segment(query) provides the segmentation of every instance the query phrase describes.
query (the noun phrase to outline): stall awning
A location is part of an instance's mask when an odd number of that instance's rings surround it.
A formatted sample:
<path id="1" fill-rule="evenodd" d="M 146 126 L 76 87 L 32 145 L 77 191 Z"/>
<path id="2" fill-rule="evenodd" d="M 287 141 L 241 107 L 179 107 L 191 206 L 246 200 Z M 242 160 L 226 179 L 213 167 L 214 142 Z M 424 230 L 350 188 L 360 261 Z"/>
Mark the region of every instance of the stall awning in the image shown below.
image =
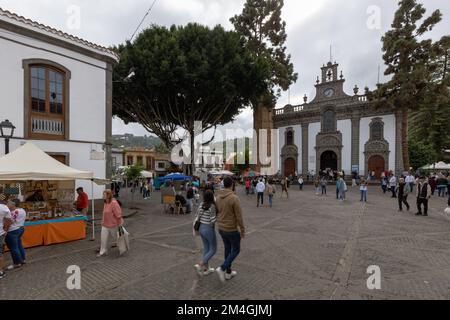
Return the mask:
<path id="1" fill-rule="evenodd" d="M 27 143 L 9 154 L 0 158 L 0 181 L 15 181 L 38 180 L 52 180 L 56 181 L 61 180 L 89 180 L 94 179 L 93 172 L 81 171 L 70 167 L 63 164 L 47 154 L 31 142 L 27 142 Z"/>

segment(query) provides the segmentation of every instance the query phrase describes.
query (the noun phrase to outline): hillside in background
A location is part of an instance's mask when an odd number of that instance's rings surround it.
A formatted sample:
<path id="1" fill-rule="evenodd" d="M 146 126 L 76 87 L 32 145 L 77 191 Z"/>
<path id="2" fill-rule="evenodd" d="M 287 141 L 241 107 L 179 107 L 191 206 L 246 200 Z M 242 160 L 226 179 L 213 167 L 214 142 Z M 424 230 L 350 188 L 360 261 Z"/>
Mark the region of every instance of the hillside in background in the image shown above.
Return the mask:
<path id="1" fill-rule="evenodd" d="M 162 142 L 158 137 L 152 136 L 135 136 L 132 134 L 125 134 L 123 135 L 113 135 L 112 138 L 113 147 L 120 148 L 144 148 L 151 149 L 159 146 Z"/>

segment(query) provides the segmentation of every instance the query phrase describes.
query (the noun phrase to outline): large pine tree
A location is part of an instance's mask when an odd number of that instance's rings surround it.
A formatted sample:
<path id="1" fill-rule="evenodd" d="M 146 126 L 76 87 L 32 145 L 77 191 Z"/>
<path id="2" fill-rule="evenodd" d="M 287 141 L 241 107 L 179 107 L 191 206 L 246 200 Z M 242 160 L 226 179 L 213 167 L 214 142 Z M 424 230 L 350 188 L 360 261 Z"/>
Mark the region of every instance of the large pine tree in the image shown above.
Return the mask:
<path id="1" fill-rule="evenodd" d="M 417 110 L 413 111 L 410 118 L 411 122 L 410 131 L 410 144 L 419 143 L 430 146 L 433 151 L 433 158 L 434 162 L 441 160 L 441 149 L 450 147 L 450 132 L 449 128 L 450 120 L 450 37 L 447 36 L 438 41 L 433 48 L 433 59 L 429 64 L 429 70 L 431 70 L 431 78 L 427 85 L 428 94 L 424 100 L 423 104 Z M 414 154 L 415 150 L 410 150 L 410 155 Z"/>
<path id="2" fill-rule="evenodd" d="M 296 82 L 298 75 L 294 71 L 294 67 L 291 61 L 291 56 L 286 53 L 286 23 L 281 19 L 281 14 L 284 4 L 284 0 L 247 0 L 241 14 L 235 16 L 230 19 L 236 30 L 246 41 L 247 47 L 257 59 L 263 59 L 269 67 L 270 71 L 266 81 L 268 85 L 268 89 L 265 94 L 252 101 L 254 124 L 254 129 L 258 132 L 259 129 L 271 129 L 265 127 L 264 123 L 271 123 L 271 112 L 275 105 L 276 99 L 280 96 L 281 92 L 288 90 L 291 85 Z M 271 140 L 269 131 L 268 142 L 268 149 L 270 153 Z M 258 147 L 255 151 L 259 154 Z"/>
<path id="3" fill-rule="evenodd" d="M 368 95 L 372 98 L 377 98 L 380 103 L 391 105 L 397 109 L 402 118 L 402 134 L 401 141 L 403 148 L 403 161 L 404 169 L 409 169 L 410 163 L 409 159 L 408 144 L 409 114 L 427 106 L 435 104 L 434 98 L 430 96 L 430 88 L 429 84 L 435 74 L 434 63 L 439 47 L 439 43 L 426 38 L 427 32 L 431 31 L 437 23 L 441 21 L 442 15 L 439 10 L 434 11 L 431 15 L 425 18 L 426 9 L 415 0 L 401 0 L 391 28 L 382 38 L 383 46 L 383 58 L 387 67 L 385 75 L 392 77 L 387 83 L 378 86 L 377 90 Z"/>

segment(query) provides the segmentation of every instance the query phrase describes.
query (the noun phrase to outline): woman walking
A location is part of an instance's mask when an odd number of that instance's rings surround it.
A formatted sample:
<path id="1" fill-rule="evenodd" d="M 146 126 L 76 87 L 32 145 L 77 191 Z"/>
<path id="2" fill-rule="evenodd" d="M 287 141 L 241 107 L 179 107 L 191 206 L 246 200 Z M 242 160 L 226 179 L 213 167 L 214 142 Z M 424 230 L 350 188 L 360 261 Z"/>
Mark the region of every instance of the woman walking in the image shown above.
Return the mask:
<path id="1" fill-rule="evenodd" d="M 282 179 L 281 183 L 282 189 L 281 194 L 281 198 L 283 197 L 283 193 L 286 192 L 287 196 L 287 198 L 289 198 L 288 187 L 288 178 L 286 177 Z"/>
<path id="2" fill-rule="evenodd" d="M 267 185 L 267 188 L 266 188 L 268 195 L 270 208 L 272 208 L 273 204 L 273 197 L 276 191 L 275 192 L 275 187 L 274 187 L 272 179 L 271 181 L 270 179 Z"/>
<path id="3" fill-rule="evenodd" d="M 327 184 L 327 180 L 325 176 L 323 176 L 320 182 L 321 188 L 321 194 L 324 195 L 324 194 L 327 195 L 327 189 L 326 191 Z"/>
<path id="4" fill-rule="evenodd" d="M 216 238 L 215 225 L 217 218 L 217 208 L 215 202 L 214 195 L 211 190 L 207 190 L 204 195 L 204 199 L 197 211 L 197 215 L 195 221 L 200 221 L 200 226 L 198 231 L 201 237 L 203 244 L 203 254 L 202 261 L 194 266 L 199 276 L 206 276 L 214 272 L 216 270 L 209 266 L 209 261 L 215 254 L 217 250 L 217 242 Z"/>
<path id="5" fill-rule="evenodd" d="M 24 209 L 20 208 L 20 200 L 16 199 L 13 201 L 8 201 L 7 206 L 11 212 L 12 223 L 7 233 L 5 241 L 8 248 L 10 249 L 13 262 L 13 264 L 6 269 L 9 270 L 20 268 L 25 262 L 25 251 L 22 244 L 22 237 L 24 233 L 24 225 L 26 218 L 26 213 Z"/>
<path id="6" fill-rule="evenodd" d="M 363 178 L 362 177 L 360 184 L 360 191 L 361 195 L 360 202 L 367 202 L 367 189 L 368 189 L 366 180 Z"/>
<path id="7" fill-rule="evenodd" d="M 105 190 L 103 194 L 104 202 L 103 216 L 102 220 L 101 239 L 101 246 L 99 254 L 98 253 L 97 257 L 107 256 L 109 245 L 109 240 L 110 236 L 117 239 L 118 228 L 123 225 L 122 210 L 119 204 L 113 197 L 111 190 Z"/>

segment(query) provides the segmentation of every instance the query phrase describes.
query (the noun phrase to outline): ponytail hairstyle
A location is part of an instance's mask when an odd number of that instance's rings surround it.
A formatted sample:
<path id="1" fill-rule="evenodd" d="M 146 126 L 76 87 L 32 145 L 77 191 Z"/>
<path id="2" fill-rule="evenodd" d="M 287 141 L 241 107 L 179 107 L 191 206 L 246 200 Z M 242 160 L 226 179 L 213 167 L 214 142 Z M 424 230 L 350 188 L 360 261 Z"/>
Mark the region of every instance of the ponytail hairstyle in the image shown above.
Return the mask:
<path id="1" fill-rule="evenodd" d="M 203 204 L 202 206 L 203 210 L 209 210 L 213 204 L 217 209 L 217 207 L 215 202 L 214 193 L 210 190 L 206 190 L 204 194 Z"/>

